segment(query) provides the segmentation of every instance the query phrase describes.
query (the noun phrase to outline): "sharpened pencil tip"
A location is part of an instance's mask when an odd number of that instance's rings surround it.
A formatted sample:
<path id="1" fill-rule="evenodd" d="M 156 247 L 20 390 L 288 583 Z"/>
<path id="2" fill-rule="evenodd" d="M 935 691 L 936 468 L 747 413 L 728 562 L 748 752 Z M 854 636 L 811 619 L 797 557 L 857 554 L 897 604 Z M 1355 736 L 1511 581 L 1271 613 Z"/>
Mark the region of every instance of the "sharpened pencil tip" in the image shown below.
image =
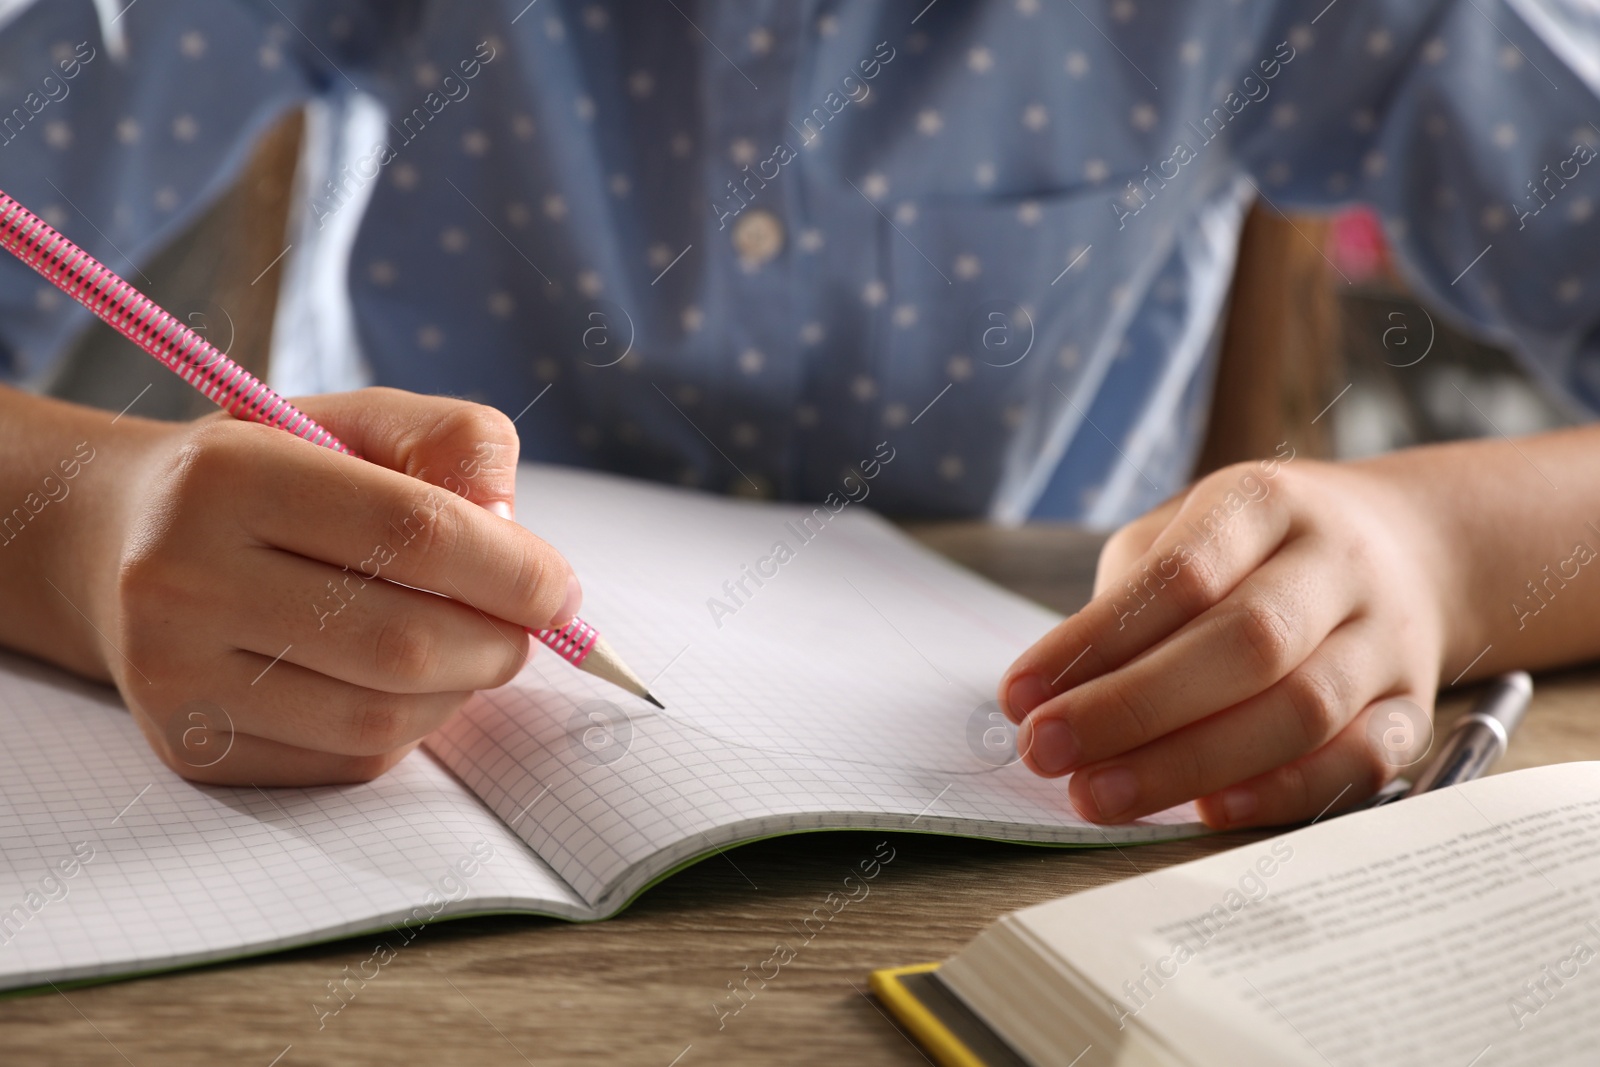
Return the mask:
<path id="1" fill-rule="evenodd" d="M 666 710 L 664 705 L 659 700 L 647 692 L 644 696 L 646 700 L 661 710 Z"/>

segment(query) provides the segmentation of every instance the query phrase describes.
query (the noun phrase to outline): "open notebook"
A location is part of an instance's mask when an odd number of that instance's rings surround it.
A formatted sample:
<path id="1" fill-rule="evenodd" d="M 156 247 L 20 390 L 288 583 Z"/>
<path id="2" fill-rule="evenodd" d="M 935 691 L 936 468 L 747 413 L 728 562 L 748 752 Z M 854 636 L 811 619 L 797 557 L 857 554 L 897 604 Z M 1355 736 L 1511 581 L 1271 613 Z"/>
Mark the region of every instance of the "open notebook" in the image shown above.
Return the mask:
<path id="1" fill-rule="evenodd" d="M 206 962 L 446 916 L 507 910 L 591 920 L 615 914 L 649 884 L 690 861 L 757 837 L 814 829 L 887 828 L 1070 845 L 1167 839 L 1202 832 L 1190 807 L 1105 831 L 1073 816 L 1062 780 L 1040 780 L 1008 757 L 1009 736 L 988 705 L 1003 668 L 1059 618 L 931 554 L 855 504 L 825 522 L 806 508 L 734 501 L 564 469 L 528 467 L 518 475 L 519 518 L 565 553 L 585 582 L 584 614 L 650 683 L 669 710 L 660 712 L 544 654 L 507 687 L 483 694 L 383 779 L 361 786 L 268 790 L 193 786 L 156 760 L 114 694 L 17 657 L 0 657 L 0 990 Z"/>

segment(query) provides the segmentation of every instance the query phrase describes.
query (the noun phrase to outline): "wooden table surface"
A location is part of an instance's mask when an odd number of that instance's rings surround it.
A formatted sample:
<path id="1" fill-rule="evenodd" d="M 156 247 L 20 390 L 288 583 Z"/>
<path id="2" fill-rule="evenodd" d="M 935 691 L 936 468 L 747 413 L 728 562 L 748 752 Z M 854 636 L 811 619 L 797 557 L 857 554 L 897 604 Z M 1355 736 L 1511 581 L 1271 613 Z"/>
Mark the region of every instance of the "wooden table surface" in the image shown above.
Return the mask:
<path id="1" fill-rule="evenodd" d="M 634 1064 L 658 1067 L 729 1063 L 923 1064 L 927 1061 L 866 994 L 867 972 L 878 966 L 947 957 L 1007 910 L 1255 840 L 1242 834 L 1128 849 L 1054 850 L 911 835 L 811 834 L 745 846 L 672 877 L 615 920 L 585 925 L 516 917 L 456 921 L 427 928 L 320 1029 L 313 1003 L 372 953 L 371 939 L 353 939 L 251 961 L 0 1002 L 0 1062 L 20 1064 L 246 1065 L 371 1064 Z M 1009 532 L 964 523 L 914 528 L 923 541 L 1003 583 L 1066 612 L 1088 595 L 1097 540 L 1077 530 L 1038 526 Z M 1592 725 L 1600 695 L 1600 669 L 1540 678 L 1534 705 L 1501 770 L 1555 761 L 1600 758 L 1600 730 Z M 864 899 L 845 908 L 738 1013 L 719 1021 L 712 1004 L 725 1002 L 729 983 L 760 969 L 778 941 L 797 943 L 796 927 L 886 837 L 895 852 Z M 1442 700 L 1441 722 L 1459 714 L 1470 693 Z"/>

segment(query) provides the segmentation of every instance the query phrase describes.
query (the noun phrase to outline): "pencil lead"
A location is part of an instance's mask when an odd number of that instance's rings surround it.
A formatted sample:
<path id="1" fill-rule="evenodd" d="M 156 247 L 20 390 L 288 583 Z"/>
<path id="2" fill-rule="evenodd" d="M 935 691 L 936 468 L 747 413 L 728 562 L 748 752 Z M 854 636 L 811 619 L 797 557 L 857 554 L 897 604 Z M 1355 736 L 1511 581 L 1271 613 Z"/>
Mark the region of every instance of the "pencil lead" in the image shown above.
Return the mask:
<path id="1" fill-rule="evenodd" d="M 649 693 L 645 693 L 643 698 L 661 710 L 666 710 L 664 705 L 659 700 Z"/>

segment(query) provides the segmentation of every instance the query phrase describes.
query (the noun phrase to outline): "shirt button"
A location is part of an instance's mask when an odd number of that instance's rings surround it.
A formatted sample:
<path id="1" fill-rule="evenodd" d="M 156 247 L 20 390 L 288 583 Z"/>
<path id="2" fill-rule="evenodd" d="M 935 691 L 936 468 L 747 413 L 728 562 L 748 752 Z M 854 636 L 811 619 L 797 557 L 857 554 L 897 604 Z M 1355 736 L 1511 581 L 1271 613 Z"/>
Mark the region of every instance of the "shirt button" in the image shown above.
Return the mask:
<path id="1" fill-rule="evenodd" d="M 768 211 L 757 209 L 742 213 L 732 229 L 731 239 L 735 250 L 742 263 L 748 267 L 759 267 L 773 259 L 782 249 L 785 235 L 783 225 L 775 215 Z"/>

